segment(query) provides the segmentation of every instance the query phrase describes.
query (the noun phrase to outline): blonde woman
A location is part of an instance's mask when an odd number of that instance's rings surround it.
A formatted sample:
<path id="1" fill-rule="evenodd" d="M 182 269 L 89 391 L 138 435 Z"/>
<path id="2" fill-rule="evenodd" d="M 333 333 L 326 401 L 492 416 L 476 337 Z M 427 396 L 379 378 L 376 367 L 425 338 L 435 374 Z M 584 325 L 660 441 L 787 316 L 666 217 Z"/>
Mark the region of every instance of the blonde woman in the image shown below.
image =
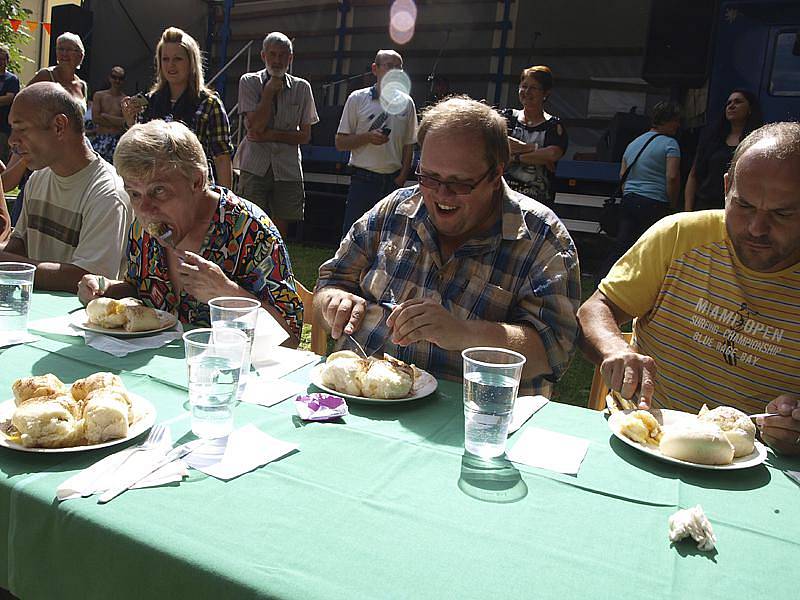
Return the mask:
<path id="1" fill-rule="evenodd" d="M 65 32 L 58 37 L 56 43 L 56 53 L 57 65 L 44 68 L 38 71 L 34 77 L 29 81 L 28 85 L 39 82 L 46 81 L 58 83 L 80 103 L 85 113 L 87 105 L 88 84 L 76 75 L 76 71 L 81 67 L 85 53 L 83 42 L 79 36 L 70 32 Z"/>
<path id="2" fill-rule="evenodd" d="M 201 53 L 197 43 L 190 35 L 178 28 L 170 27 L 164 31 L 156 49 L 155 64 L 156 79 L 150 90 L 144 97 L 147 102 L 146 107 L 139 97 L 126 97 L 122 102 L 123 115 L 129 127 L 137 122 L 144 123 L 154 119 L 162 119 L 166 121 L 180 121 L 197 135 L 209 160 L 209 171 L 214 182 L 229 189 L 232 184 L 232 173 L 231 158 L 233 150 L 230 139 L 229 121 L 223 105 L 216 93 L 205 86 Z"/>

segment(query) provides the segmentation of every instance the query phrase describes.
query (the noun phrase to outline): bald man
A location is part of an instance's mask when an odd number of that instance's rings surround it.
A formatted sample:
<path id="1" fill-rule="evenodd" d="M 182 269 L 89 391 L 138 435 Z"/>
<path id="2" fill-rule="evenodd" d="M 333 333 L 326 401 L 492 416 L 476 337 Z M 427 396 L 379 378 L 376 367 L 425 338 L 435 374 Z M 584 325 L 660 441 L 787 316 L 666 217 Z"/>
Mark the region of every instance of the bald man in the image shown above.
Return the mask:
<path id="1" fill-rule="evenodd" d="M 77 292 L 77 284 L 84 274 L 93 273 L 112 278 L 117 278 L 127 232 L 132 216 L 129 200 L 121 180 L 111 166 L 89 147 L 85 140 L 82 106 L 57 83 L 42 82 L 30 85 L 17 94 L 12 105 L 9 118 L 12 130 L 9 142 L 34 171 L 26 186 L 22 212 L 9 241 L 0 247 L 0 261 L 20 261 L 37 264 L 34 287 L 40 289 Z"/>

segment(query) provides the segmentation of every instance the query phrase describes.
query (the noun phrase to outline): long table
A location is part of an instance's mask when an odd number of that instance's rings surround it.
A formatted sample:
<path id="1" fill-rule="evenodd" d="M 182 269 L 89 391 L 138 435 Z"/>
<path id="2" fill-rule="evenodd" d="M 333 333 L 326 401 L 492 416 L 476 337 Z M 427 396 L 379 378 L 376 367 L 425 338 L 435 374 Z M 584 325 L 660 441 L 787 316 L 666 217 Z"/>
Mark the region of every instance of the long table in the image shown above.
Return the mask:
<path id="1" fill-rule="evenodd" d="M 351 414 L 340 423 L 302 423 L 289 400 L 269 408 L 241 403 L 234 411 L 237 427 L 250 422 L 273 437 L 298 444 L 299 451 L 227 483 L 194 471 L 180 484 L 129 491 L 107 505 L 98 505 L 95 497 L 59 502 L 54 497 L 58 484 L 114 450 L 42 455 L 0 448 L 0 585 L 22 598 L 358 598 L 666 598 L 798 597 L 796 566 L 800 561 L 800 487 L 781 471 L 800 470 L 800 462 L 770 455 L 765 465 L 737 472 L 711 472 L 678 467 L 647 457 L 612 438 L 601 413 L 550 402 L 526 424 L 589 439 L 589 450 L 577 477 L 504 462 L 475 464 L 463 456 L 462 386 L 442 380 L 433 396 L 415 402 L 382 406 L 350 404 Z M 118 372 L 129 389 L 151 400 L 176 441 L 190 432 L 183 351 L 179 343 L 117 359 L 86 346 L 80 338 L 54 337 L 0 351 L 0 388 L 11 398 L 10 385 L 16 377 L 51 372 L 68 382 L 102 369 Z M 666 520 L 676 509 L 702 504 L 719 539 L 716 553 L 701 553 L 692 542 L 669 543 Z M 63 314 L 79 304 L 69 295 L 35 293 L 31 319 Z M 289 375 L 295 381 L 308 382 L 308 368 Z"/>

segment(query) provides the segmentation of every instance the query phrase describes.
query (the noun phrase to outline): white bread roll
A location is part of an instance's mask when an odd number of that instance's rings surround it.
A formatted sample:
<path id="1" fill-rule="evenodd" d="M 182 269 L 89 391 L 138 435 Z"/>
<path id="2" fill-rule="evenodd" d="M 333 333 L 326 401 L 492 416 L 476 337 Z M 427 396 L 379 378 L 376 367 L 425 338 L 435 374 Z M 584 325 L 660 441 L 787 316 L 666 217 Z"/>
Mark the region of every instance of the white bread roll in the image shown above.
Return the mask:
<path id="1" fill-rule="evenodd" d="M 677 459 L 700 464 L 717 465 L 723 465 L 730 464 L 734 457 L 734 448 L 720 428 L 715 424 L 692 419 L 684 423 L 664 426 L 663 433 L 660 443 L 660 450 L 663 455 Z"/>
<path id="2" fill-rule="evenodd" d="M 141 301 L 133 298 L 124 298 L 119 300 L 111 298 L 101 297 L 89 302 L 86 308 L 87 317 L 90 323 L 106 328 L 119 328 L 124 326 L 127 322 L 126 308 L 134 306 L 142 306 Z"/>
<path id="3" fill-rule="evenodd" d="M 387 399 L 395 399 L 407 397 L 410 393 L 414 383 L 413 372 L 410 368 L 403 368 L 399 365 L 385 360 L 375 360 L 370 362 L 369 368 L 362 375 L 360 379 L 363 396 L 372 398 Z"/>
<path id="4" fill-rule="evenodd" d="M 354 396 L 362 396 L 362 392 L 360 378 L 362 373 L 366 372 L 368 361 L 360 358 L 354 353 L 349 351 L 341 351 L 330 355 L 321 371 L 321 378 L 324 385 L 337 391 Z"/>
<path id="5" fill-rule="evenodd" d="M 32 398 L 66 393 L 67 389 L 64 383 L 59 380 L 55 375 L 49 373 L 41 376 L 35 376 L 18 379 L 12 384 L 12 390 L 15 400 L 17 406 L 26 401 Z"/>
<path id="6" fill-rule="evenodd" d="M 162 324 L 154 308 L 143 306 L 129 306 L 125 308 L 126 322 L 124 326 L 126 331 L 130 332 L 149 331 L 160 328 Z"/>
<path id="7" fill-rule="evenodd" d="M 92 392 L 95 390 L 108 387 L 114 387 L 124 389 L 124 385 L 119 376 L 109 372 L 99 372 L 74 382 L 71 389 L 72 396 L 77 400 L 82 401 Z"/>
<path id="8" fill-rule="evenodd" d="M 128 436 L 129 414 L 130 408 L 125 396 L 120 390 L 113 388 L 101 388 L 90 393 L 85 402 L 83 411 L 84 433 L 86 440 L 90 445 Z"/>
<path id="9" fill-rule="evenodd" d="M 12 417 L 12 423 L 20 433 L 22 444 L 27 447 L 59 448 L 77 445 L 83 440 L 83 423 L 80 419 L 76 419 L 72 412 L 67 408 L 74 400 L 68 396 L 61 396 L 53 395 L 30 400 L 17 407 Z"/>
<path id="10" fill-rule="evenodd" d="M 734 408 L 726 406 L 721 406 L 709 411 L 704 405 L 705 411 L 700 411 L 699 421 L 712 423 L 718 426 L 723 432 L 728 440 L 734 446 L 734 457 L 739 457 L 751 454 L 755 448 L 755 443 L 756 428 L 751 419 L 743 412 Z"/>

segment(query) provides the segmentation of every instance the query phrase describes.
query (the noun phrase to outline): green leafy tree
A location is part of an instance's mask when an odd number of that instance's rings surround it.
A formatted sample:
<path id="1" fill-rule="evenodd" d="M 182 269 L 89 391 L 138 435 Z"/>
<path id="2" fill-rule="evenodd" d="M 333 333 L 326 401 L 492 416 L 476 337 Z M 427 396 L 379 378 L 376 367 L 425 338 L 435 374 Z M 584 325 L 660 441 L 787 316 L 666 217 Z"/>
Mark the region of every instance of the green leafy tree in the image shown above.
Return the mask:
<path id="1" fill-rule="evenodd" d="M 24 49 L 30 42 L 32 38 L 28 31 L 27 25 L 25 21 L 30 19 L 31 11 L 21 7 L 21 0 L 0 0 L 0 43 L 8 47 L 10 56 L 9 70 L 18 75 L 23 62 L 34 62 L 25 53 Z M 23 22 L 15 33 L 9 19 L 18 19 Z"/>

